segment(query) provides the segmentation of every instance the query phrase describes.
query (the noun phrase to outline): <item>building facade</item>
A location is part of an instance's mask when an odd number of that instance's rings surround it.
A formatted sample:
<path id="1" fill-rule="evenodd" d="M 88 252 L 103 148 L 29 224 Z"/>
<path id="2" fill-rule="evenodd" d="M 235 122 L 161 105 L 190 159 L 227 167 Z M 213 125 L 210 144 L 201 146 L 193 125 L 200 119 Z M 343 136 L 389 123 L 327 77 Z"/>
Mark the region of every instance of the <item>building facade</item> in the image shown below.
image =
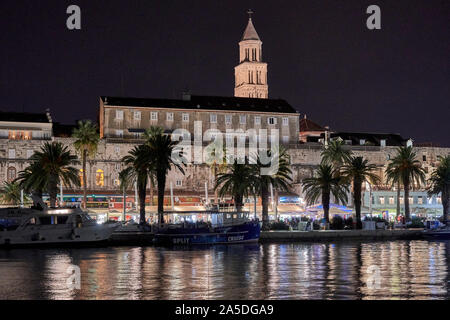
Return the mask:
<path id="1" fill-rule="evenodd" d="M 148 99 L 109 97 L 100 97 L 100 137 L 113 141 L 137 141 L 141 140 L 143 131 L 151 126 L 158 126 L 163 128 L 167 133 L 171 133 L 178 129 L 186 130 L 190 135 L 190 139 L 194 140 L 194 133 L 201 133 L 202 139 L 208 133 L 214 136 L 215 132 L 221 133 L 225 144 L 227 140 L 233 140 L 235 145 L 241 140 L 249 143 L 249 130 L 255 130 L 258 136 L 261 129 L 265 129 L 269 136 L 273 129 L 278 133 L 281 144 L 288 145 L 298 143 L 299 121 L 299 113 L 284 100 L 231 97 L 194 96 L 185 94 L 182 100 L 158 99 Z"/>

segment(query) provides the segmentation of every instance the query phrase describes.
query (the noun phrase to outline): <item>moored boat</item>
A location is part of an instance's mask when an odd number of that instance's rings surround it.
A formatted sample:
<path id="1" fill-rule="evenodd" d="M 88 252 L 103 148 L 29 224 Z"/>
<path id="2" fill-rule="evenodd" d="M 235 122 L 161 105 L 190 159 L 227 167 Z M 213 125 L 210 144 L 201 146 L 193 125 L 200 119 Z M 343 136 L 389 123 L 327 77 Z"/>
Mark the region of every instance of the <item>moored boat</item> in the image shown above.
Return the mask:
<path id="1" fill-rule="evenodd" d="M 0 209 L 0 246 L 41 246 L 56 245 L 61 246 L 96 245 L 107 242 L 118 225 L 117 223 L 113 223 L 99 224 L 86 213 L 79 208 L 41 208 L 6 208 Z"/>
<path id="2" fill-rule="evenodd" d="M 235 212 L 201 212 L 206 213 L 211 217 L 208 222 L 199 222 L 193 223 L 185 222 L 178 224 L 168 224 L 161 228 L 157 229 L 154 235 L 154 242 L 158 245 L 193 245 L 216 244 L 228 244 L 237 243 L 258 242 L 260 235 L 260 225 L 258 221 L 248 219 L 248 213 L 243 212 L 239 213 Z"/>

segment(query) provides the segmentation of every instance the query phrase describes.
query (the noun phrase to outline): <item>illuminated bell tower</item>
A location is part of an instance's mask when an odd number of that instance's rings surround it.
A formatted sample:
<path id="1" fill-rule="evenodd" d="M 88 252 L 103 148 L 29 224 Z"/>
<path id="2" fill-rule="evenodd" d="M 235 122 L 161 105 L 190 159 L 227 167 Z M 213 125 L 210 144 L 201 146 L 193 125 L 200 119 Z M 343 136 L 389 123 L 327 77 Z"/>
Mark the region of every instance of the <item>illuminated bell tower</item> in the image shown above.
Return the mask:
<path id="1" fill-rule="evenodd" d="M 248 11 L 249 17 L 248 24 L 244 32 L 242 39 L 239 43 L 240 57 L 239 65 L 235 66 L 235 97 L 268 98 L 267 69 L 267 63 L 262 62 L 262 43 L 256 31 L 252 21 L 251 14 L 254 13 L 250 10 Z"/>

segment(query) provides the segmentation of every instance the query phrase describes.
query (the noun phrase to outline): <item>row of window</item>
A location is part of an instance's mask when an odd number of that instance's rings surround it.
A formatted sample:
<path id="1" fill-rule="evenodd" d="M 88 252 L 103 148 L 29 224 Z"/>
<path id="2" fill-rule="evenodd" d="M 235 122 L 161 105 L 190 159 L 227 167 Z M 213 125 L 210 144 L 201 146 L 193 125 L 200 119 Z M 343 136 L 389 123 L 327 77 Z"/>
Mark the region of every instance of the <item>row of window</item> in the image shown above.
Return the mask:
<path id="1" fill-rule="evenodd" d="M 419 205 L 427 203 L 429 204 L 433 204 L 433 198 L 427 198 L 423 196 L 420 196 L 416 198 L 417 200 L 418 201 L 414 202 L 414 197 L 409 197 L 409 203 L 412 204 L 417 204 Z M 388 202 L 390 206 L 396 204 L 395 197 L 391 196 L 392 197 L 387 197 L 381 196 L 379 197 L 378 198 L 379 204 L 383 205 L 386 204 L 386 198 L 388 198 Z M 442 202 L 441 198 L 437 196 L 436 201 L 437 204 L 441 204 Z M 400 204 L 404 204 L 404 198 L 400 196 Z M 375 201 L 375 198 L 372 199 L 373 205 Z"/>
<path id="2" fill-rule="evenodd" d="M 268 117 L 266 122 L 270 125 L 277 125 L 277 117 Z M 116 120 L 123 120 L 124 115 L 123 110 L 116 110 Z M 141 111 L 133 111 L 133 120 L 141 120 Z M 174 112 L 166 112 L 166 121 L 174 121 Z M 239 124 L 247 124 L 247 115 L 239 115 Z M 158 112 L 150 112 L 150 120 L 154 121 L 158 121 Z M 217 114 L 212 113 L 210 116 L 210 123 L 217 123 L 218 119 Z M 224 118 L 226 124 L 232 124 L 232 115 L 225 115 Z M 189 122 L 189 113 L 182 113 L 182 122 Z M 261 125 L 261 116 L 254 116 L 254 125 Z M 287 126 L 289 125 L 289 117 L 282 117 L 282 125 Z"/>
<path id="3" fill-rule="evenodd" d="M 16 150 L 14 149 L 8 149 L 8 158 L 11 159 L 15 159 L 16 157 Z M 30 158 L 33 155 L 34 151 L 35 150 L 29 149 L 27 150 L 26 151 L 26 158 Z"/>
<path id="4" fill-rule="evenodd" d="M 251 49 L 247 48 L 245 50 L 245 60 L 250 61 L 260 61 L 262 57 L 261 56 L 261 50 L 257 50 L 256 48 L 252 48 L 251 51 L 251 60 L 250 57 L 250 50 Z"/>

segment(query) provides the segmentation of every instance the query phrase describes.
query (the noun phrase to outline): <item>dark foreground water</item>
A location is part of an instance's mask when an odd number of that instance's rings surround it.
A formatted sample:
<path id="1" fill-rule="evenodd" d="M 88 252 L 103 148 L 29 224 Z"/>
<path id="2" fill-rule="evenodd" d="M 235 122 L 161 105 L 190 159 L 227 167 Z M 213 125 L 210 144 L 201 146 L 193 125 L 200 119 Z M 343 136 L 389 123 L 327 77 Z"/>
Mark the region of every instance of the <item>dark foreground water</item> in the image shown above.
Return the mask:
<path id="1" fill-rule="evenodd" d="M 26 249 L 0 250 L 0 299 L 448 299 L 450 295 L 450 242 L 404 241 L 389 242 L 346 242 L 323 244 L 281 244 L 220 246 L 196 249 L 179 248 L 169 249 L 150 247 L 128 247 L 69 249 Z M 80 273 L 80 289 L 76 289 L 74 266 L 78 266 Z"/>

